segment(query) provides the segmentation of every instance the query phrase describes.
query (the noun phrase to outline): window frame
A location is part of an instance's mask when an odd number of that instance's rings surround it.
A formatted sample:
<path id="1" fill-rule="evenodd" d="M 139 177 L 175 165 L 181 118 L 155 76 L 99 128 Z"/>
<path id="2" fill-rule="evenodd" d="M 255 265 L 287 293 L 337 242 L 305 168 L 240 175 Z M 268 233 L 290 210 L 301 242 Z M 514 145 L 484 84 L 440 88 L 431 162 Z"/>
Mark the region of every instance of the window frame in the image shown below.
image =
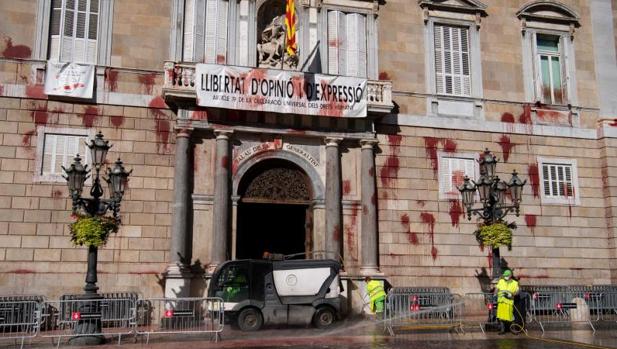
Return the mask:
<path id="1" fill-rule="evenodd" d="M 96 52 L 95 62 L 89 64 L 103 66 L 111 66 L 111 54 L 112 26 L 115 0 L 99 0 L 98 26 L 97 29 Z M 51 27 L 52 5 L 50 0 L 37 0 L 36 11 L 36 33 L 33 57 L 38 60 L 45 61 L 50 60 L 51 38 Z"/>
<path id="2" fill-rule="evenodd" d="M 473 79 L 471 59 L 472 55 L 471 50 L 471 42 L 470 25 L 461 25 L 446 23 L 438 20 L 433 22 L 432 33 L 433 42 L 432 44 L 433 50 L 432 54 L 433 58 L 434 90 L 435 95 L 447 97 L 472 97 L 473 92 L 472 91 Z M 469 82 L 469 94 L 464 93 L 463 81 L 461 81 L 460 94 L 453 93 L 447 93 L 447 75 L 453 77 L 456 75 L 464 76 L 464 63 L 462 46 L 458 51 L 461 74 L 455 74 L 452 70 L 449 74 L 446 73 L 445 44 L 445 31 L 442 29 L 441 54 L 441 61 L 443 69 L 441 73 L 443 81 L 443 91 L 439 93 L 438 88 L 437 56 L 436 35 L 436 27 L 450 28 L 451 33 L 453 28 L 459 28 L 465 30 L 467 38 L 467 66 Z M 452 90 L 455 91 L 454 82 L 452 82 Z M 454 61 L 451 61 L 451 66 L 454 67 Z M 459 43 L 462 44 L 462 36 L 459 36 L 461 39 Z M 451 34 L 449 39 L 453 40 L 453 36 Z M 453 50 L 451 45 L 450 50 L 451 55 Z"/>
<path id="3" fill-rule="evenodd" d="M 45 155 L 45 136 L 48 134 L 60 134 L 68 136 L 79 136 L 86 137 L 88 141 L 94 138 L 95 134 L 95 129 L 93 128 L 88 129 L 66 128 L 61 128 L 45 126 L 38 126 L 36 130 L 37 137 L 37 141 L 35 161 L 35 167 L 33 179 L 34 182 L 40 182 L 63 183 L 67 181 L 62 176 L 62 174 L 43 174 L 43 162 Z M 90 154 L 81 154 L 83 159 L 85 159 L 84 164 L 91 164 Z M 86 183 L 91 182 L 88 179 Z"/>
<path id="4" fill-rule="evenodd" d="M 450 152 L 438 151 L 437 155 L 438 167 L 438 184 L 439 200 L 461 199 L 461 197 L 458 191 L 455 193 L 442 191 L 442 178 L 445 174 L 444 169 L 441 165 L 444 158 L 453 158 L 467 160 L 471 160 L 473 163 L 473 177 L 469 177 L 473 180 L 477 180 L 480 176 L 479 171 L 478 158 L 478 154 L 474 153 L 468 153 Z"/>
<path id="5" fill-rule="evenodd" d="M 576 104 L 576 86 L 574 78 L 575 69 L 573 61 L 574 47 L 574 43 L 571 39 L 570 33 L 562 31 L 539 29 L 527 29 L 525 34 L 529 36 L 528 42 L 525 42 L 525 36 L 523 39 L 525 44 L 531 46 L 531 57 L 523 58 L 531 63 L 530 71 L 531 77 L 531 81 L 527 83 L 532 85 L 530 97 L 532 102 L 539 102 L 548 106 L 563 107 L 569 104 Z M 544 97 L 541 64 L 541 55 L 554 56 L 558 56 L 551 53 L 544 51 L 541 52 L 537 46 L 538 36 L 553 37 L 557 39 L 558 47 L 558 55 L 560 62 L 561 83 L 562 87 L 562 102 L 556 104 L 553 96 L 554 90 L 551 91 L 552 101 L 547 101 Z"/>
<path id="6" fill-rule="evenodd" d="M 578 177 L 577 163 L 576 159 L 555 158 L 537 157 L 539 181 L 540 183 L 540 196 L 542 204 L 555 205 L 561 205 L 580 206 L 580 189 Z M 570 166 L 571 170 L 571 182 L 574 194 L 573 196 L 547 196 L 545 193 L 545 189 L 544 166 L 546 165 Z M 549 183 L 550 185 L 550 178 Z"/>

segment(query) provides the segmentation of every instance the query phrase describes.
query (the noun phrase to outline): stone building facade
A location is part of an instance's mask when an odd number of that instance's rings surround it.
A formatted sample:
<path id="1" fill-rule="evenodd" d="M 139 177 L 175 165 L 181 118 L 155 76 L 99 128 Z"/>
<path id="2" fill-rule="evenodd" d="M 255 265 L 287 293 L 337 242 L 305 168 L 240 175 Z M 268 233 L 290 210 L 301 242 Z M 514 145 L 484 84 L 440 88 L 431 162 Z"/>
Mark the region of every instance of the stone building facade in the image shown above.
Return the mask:
<path id="1" fill-rule="evenodd" d="M 103 291 L 134 291 L 146 296 L 205 294 L 208 273 L 222 260 L 260 257 L 264 251 L 320 257 L 341 255 L 345 265 L 344 278 L 353 283 L 364 275 L 384 275 L 393 285 L 446 286 L 458 293 L 478 291 L 490 268 L 490 252 L 481 248 L 472 234 L 478 222 L 466 220 L 456 188 L 464 176 L 478 177 L 477 154 L 487 147 L 502 159 L 497 171 L 504 177 L 515 169 L 527 180 L 520 217 L 510 218 L 517 223 L 512 249 L 501 254 L 525 284 L 601 284 L 617 282 L 617 173 L 617 121 L 617 58 L 617 0 L 508 1 L 490 0 L 296 0 L 298 61 L 267 59 L 278 52 L 278 19 L 284 11 L 284 0 L 153 0 L 146 3 L 135 0 L 14 0 L 0 5 L 0 293 L 42 293 L 51 297 L 77 292 L 83 285 L 86 250 L 72 246 L 68 234 L 71 204 L 58 166 L 69 163 L 80 142 L 100 130 L 114 144 L 108 159 L 120 157 L 133 172 L 121 209 L 123 226 L 99 252 L 99 285 Z M 366 113 L 357 119 L 328 112 L 317 115 L 203 106 L 197 92 L 202 81 L 198 72 L 203 63 L 211 67 L 249 67 L 251 74 L 269 74 L 282 66 L 286 71 L 354 78 L 365 83 Z M 71 61 L 95 66 L 94 93 L 90 100 L 46 95 L 43 88 L 50 61 Z"/>

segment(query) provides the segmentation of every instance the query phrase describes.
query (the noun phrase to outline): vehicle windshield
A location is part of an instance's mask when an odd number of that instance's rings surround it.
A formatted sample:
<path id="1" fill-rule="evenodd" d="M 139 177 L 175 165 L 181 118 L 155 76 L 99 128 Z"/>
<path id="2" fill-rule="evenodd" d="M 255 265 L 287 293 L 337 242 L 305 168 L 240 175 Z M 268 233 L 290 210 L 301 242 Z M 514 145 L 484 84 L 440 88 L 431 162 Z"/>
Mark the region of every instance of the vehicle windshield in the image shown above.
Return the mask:
<path id="1" fill-rule="evenodd" d="M 249 290 L 248 266 L 240 265 L 231 265 L 221 271 L 221 272 L 216 283 L 216 289 L 215 296 L 220 297 L 226 302 L 239 302 L 248 298 Z"/>

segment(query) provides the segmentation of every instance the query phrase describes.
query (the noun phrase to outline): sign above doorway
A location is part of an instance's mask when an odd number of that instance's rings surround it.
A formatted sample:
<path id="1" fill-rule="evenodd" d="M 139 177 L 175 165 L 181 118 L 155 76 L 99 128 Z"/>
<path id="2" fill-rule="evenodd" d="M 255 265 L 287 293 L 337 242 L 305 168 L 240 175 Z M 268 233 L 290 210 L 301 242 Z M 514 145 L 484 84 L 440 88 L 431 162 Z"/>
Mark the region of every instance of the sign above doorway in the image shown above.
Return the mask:
<path id="1" fill-rule="evenodd" d="M 197 102 L 198 106 L 254 111 L 259 111 L 305 115 L 352 118 L 362 118 L 367 116 L 367 105 L 366 92 L 367 80 L 354 77 L 325 75 L 282 70 L 251 68 L 209 64 L 196 64 L 196 84 Z"/>

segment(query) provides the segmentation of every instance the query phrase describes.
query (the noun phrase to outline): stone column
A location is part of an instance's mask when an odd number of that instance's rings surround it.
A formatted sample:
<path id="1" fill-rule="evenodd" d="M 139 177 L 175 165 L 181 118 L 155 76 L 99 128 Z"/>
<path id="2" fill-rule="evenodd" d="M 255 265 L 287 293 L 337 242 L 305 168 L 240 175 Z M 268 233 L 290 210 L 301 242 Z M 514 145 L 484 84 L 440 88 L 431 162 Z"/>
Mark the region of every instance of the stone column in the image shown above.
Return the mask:
<path id="1" fill-rule="evenodd" d="M 377 234 L 377 199 L 375 173 L 374 146 L 379 142 L 375 139 L 360 140 L 361 148 L 361 202 L 362 206 L 361 227 L 361 273 L 367 275 L 373 275 L 379 272 L 378 265 L 378 260 L 379 252 Z"/>
<path id="2" fill-rule="evenodd" d="M 167 268 L 166 274 L 165 291 L 165 297 L 184 297 L 189 296 L 190 290 L 190 279 L 191 277 L 189 267 L 191 263 L 187 241 L 188 230 L 189 212 L 190 185 L 189 184 L 191 171 L 190 168 L 190 158 L 191 154 L 190 143 L 190 130 L 184 129 L 179 129 L 176 134 L 175 162 L 174 183 L 174 196 L 171 239 L 170 250 L 170 263 Z"/>
<path id="3" fill-rule="evenodd" d="M 326 145 L 326 191 L 325 195 L 326 217 L 326 223 L 325 246 L 327 258 L 333 258 L 338 260 L 341 253 L 341 242 L 342 238 L 341 225 L 342 204 L 341 201 L 341 174 L 339 144 L 343 138 L 335 138 L 329 137 L 325 139 Z"/>
<path id="4" fill-rule="evenodd" d="M 231 163 L 230 152 L 230 136 L 233 131 L 225 130 L 215 130 L 216 140 L 215 170 L 214 185 L 213 229 L 213 235 L 211 259 L 211 265 L 215 266 L 228 259 L 228 247 L 230 214 L 230 167 Z"/>

